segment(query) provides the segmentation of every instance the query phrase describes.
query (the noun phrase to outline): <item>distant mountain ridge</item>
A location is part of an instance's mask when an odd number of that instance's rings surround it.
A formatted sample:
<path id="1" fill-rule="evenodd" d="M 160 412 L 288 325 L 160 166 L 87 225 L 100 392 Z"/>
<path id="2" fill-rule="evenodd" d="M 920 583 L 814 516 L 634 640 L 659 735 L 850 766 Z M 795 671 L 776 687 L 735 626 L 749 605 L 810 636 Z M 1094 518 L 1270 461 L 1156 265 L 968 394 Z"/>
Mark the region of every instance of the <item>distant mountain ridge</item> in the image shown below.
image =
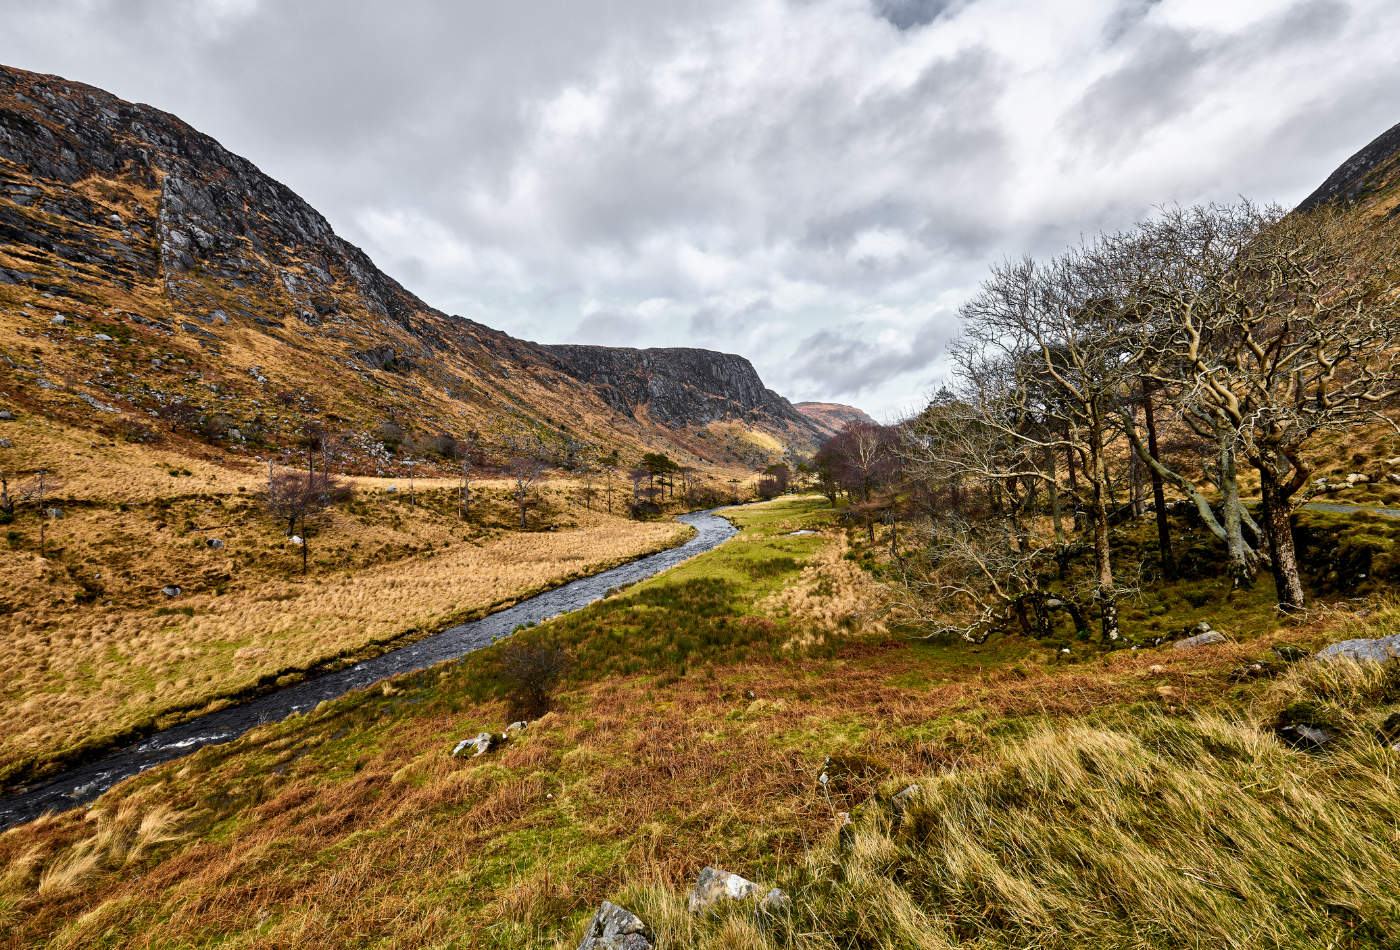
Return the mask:
<path id="1" fill-rule="evenodd" d="M 875 420 L 858 408 L 841 404 L 809 401 L 794 404 L 796 409 L 820 428 L 826 437 L 833 435 L 852 422 L 875 424 Z"/>
<path id="2" fill-rule="evenodd" d="M 535 344 L 431 307 L 386 274 L 294 192 L 174 116 L 65 79 L 0 66 L 0 327 L 49 341 L 33 355 L 14 350 L 0 365 L 0 383 L 11 376 L 31 408 L 82 425 L 112 421 L 108 413 L 165 419 L 176 427 L 202 426 L 217 413 L 241 436 L 284 445 L 307 413 L 366 432 L 388 420 L 428 432 L 465 433 L 508 415 L 599 446 L 667 450 L 691 460 L 753 464 L 767 455 L 810 451 L 821 435 L 787 400 L 767 389 L 744 358 L 700 350 L 644 351 Z M 729 424 L 721 439 L 698 430 Z"/>

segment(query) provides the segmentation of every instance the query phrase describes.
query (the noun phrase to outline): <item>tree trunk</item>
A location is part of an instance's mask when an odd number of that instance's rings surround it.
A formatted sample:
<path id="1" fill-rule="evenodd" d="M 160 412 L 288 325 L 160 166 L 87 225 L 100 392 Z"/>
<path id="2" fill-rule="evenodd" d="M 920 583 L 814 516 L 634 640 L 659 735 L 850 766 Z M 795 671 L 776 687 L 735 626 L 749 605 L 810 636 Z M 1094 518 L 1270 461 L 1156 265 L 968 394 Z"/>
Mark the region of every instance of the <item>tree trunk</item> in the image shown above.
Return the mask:
<path id="1" fill-rule="evenodd" d="M 1108 513 L 1105 496 L 1107 477 L 1102 428 L 1096 419 L 1090 430 L 1090 463 L 1093 469 L 1091 483 L 1091 516 L 1098 596 L 1100 602 L 1102 639 L 1106 643 L 1116 642 L 1120 636 L 1116 601 L 1117 595 L 1112 571 Z"/>
<path id="2" fill-rule="evenodd" d="M 1047 447 L 1045 451 L 1045 457 L 1049 478 L 1047 482 L 1047 487 L 1052 516 L 1055 539 L 1057 546 L 1063 546 L 1065 542 L 1065 535 L 1063 526 L 1061 505 L 1057 482 L 1057 474 L 1055 452 Z"/>
<path id="3" fill-rule="evenodd" d="M 1220 436 L 1219 485 L 1222 495 L 1222 510 L 1233 589 L 1249 589 L 1253 587 L 1257 572 L 1257 558 L 1252 557 L 1244 540 L 1242 526 L 1242 509 L 1239 494 L 1235 449 L 1230 433 L 1222 431 Z"/>
<path id="4" fill-rule="evenodd" d="M 1160 559 L 1164 577 L 1170 580 L 1177 576 L 1177 568 L 1172 548 L 1170 530 L 1164 492 L 1164 484 L 1161 474 L 1153 467 L 1148 465 L 1153 497 Z M 1145 390 L 1143 403 L 1144 409 L 1144 420 L 1148 441 L 1148 451 L 1153 460 L 1160 462 L 1155 415 L 1150 392 Z"/>
<path id="5" fill-rule="evenodd" d="M 1274 477 L 1267 466 L 1259 467 L 1263 503 L 1263 527 L 1269 541 L 1273 572 L 1277 587 L 1277 595 L 1280 607 L 1289 610 L 1301 608 L 1305 601 L 1292 529 L 1290 505 L 1282 496 Z"/>

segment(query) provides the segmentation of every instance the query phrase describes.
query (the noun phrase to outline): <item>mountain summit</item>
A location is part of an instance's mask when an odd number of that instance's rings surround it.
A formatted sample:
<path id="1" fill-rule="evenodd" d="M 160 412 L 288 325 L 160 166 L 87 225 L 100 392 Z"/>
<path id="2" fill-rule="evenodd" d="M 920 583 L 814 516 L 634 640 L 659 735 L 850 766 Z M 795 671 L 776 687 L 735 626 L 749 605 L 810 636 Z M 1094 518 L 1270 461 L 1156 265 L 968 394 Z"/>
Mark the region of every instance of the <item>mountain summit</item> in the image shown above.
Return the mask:
<path id="1" fill-rule="evenodd" d="M 703 350 L 640 350 L 535 344 L 432 308 L 383 272 L 298 195 L 174 116 L 68 80 L 0 66 L 0 323 L 33 343 L 6 356 L 0 378 L 11 377 L 28 408 L 86 428 L 125 419 L 128 427 L 168 424 L 172 429 L 225 440 L 229 449 L 288 444 L 308 417 L 367 434 L 382 426 L 460 436 L 508 417 L 574 441 L 626 450 L 663 449 L 689 461 L 750 464 L 812 449 L 822 432 L 781 396 L 765 388 L 747 359 Z"/>

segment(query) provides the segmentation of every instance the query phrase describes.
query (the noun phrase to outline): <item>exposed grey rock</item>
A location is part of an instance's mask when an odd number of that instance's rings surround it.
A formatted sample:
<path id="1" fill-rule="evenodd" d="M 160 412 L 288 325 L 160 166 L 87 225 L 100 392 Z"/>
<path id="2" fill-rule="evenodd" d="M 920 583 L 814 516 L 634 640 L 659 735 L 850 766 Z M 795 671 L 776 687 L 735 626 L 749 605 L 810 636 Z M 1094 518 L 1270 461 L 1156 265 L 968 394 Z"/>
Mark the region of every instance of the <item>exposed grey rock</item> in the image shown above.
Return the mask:
<path id="1" fill-rule="evenodd" d="M 506 740 L 510 740 L 515 738 L 524 732 L 528 726 L 528 722 L 524 721 L 517 721 L 509 724 L 501 735 Z"/>
<path id="2" fill-rule="evenodd" d="M 558 358 L 562 371 L 596 388 L 610 406 L 631 418 L 644 406 L 649 417 L 672 427 L 700 425 L 719 420 L 744 419 L 755 412 L 778 421 L 814 439 L 820 435 L 816 425 L 784 398 L 765 387 L 750 361 L 741 356 L 691 348 L 663 348 L 641 349 L 565 344 L 544 347 Z"/>
<path id="3" fill-rule="evenodd" d="M 63 509 L 56 507 L 50 507 L 46 509 L 46 517 L 52 520 L 60 519 L 64 517 L 64 513 Z"/>
<path id="4" fill-rule="evenodd" d="M 161 593 L 168 597 L 172 598 L 180 595 L 182 591 L 181 587 L 174 585 L 167 585 L 161 589 Z"/>
<path id="5" fill-rule="evenodd" d="M 1317 659 L 1346 658 L 1359 662 L 1374 662 L 1385 664 L 1400 658 L 1400 634 L 1374 639 L 1363 638 L 1351 639 L 1334 643 L 1317 652 Z"/>
<path id="6" fill-rule="evenodd" d="M 113 342 L 113 337 L 110 336 L 104 333 L 96 333 L 93 338 L 97 341 L 102 342 Z"/>
<path id="7" fill-rule="evenodd" d="M 49 321 L 50 326 L 65 326 L 68 320 L 62 315 L 54 315 Z"/>
<path id="8" fill-rule="evenodd" d="M 688 902 L 688 910 L 692 913 L 699 913 L 708 910 L 723 901 L 738 901 L 758 898 L 762 890 L 761 886 L 738 875 L 707 865 L 699 874 L 697 882 Z"/>
<path id="9" fill-rule="evenodd" d="M 590 921 L 578 950 L 652 950 L 651 930 L 639 917 L 619 906 L 604 900 Z"/>
<path id="10" fill-rule="evenodd" d="M 1358 484 L 1365 484 L 1371 481 L 1370 477 L 1362 473 L 1350 473 L 1345 478 L 1345 482 L 1349 488 Z"/>
<path id="11" fill-rule="evenodd" d="M 908 786 L 896 794 L 891 799 L 891 804 L 897 813 L 902 815 L 919 794 L 920 787 L 916 782 Z"/>
<path id="12" fill-rule="evenodd" d="M 15 418 L 12 412 L 8 410 L 0 410 L 0 421 L 11 421 Z"/>
<path id="13" fill-rule="evenodd" d="M 483 732 L 472 738 L 462 740 L 453 748 L 452 757 L 463 757 L 469 754 L 471 758 L 477 757 L 491 750 L 496 744 L 496 738 L 491 732 Z"/>
<path id="14" fill-rule="evenodd" d="M 206 539 L 206 544 L 209 548 L 217 550 L 225 548 L 225 544 L 222 539 L 214 537 Z"/>
<path id="15" fill-rule="evenodd" d="M 1209 630 L 1177 641 L 1173 645 L 1174 649 L 1183 650 L 1225 642 L 1227 638 L 1218 631 Z"/>

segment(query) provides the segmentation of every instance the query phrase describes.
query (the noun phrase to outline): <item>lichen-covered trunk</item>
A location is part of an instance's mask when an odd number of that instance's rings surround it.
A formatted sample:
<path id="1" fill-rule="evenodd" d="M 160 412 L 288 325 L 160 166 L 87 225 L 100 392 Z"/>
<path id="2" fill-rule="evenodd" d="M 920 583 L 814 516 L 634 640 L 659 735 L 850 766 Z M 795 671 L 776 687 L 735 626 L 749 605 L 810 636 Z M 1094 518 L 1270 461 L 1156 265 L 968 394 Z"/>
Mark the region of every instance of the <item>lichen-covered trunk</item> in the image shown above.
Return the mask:
<path id="1" fill-rule="evenodd" d="M 1235 449 L 1233 440 L 1229 432 L 1222 432 L 1220 438 L 1219 467 L 1219 485 L 1222 496 L 1222 515 L 1225 531 L 1230 573 L 1234 589 L 1251 589 L 1256 579 L 1258 564 L 1243 537 L 1241 502 L 1239 492 Z"/>
<path id="2" fill-rule="evenodd" d="M 1116 601 L 1117 595 L 1112 569 L 1108 511 L 1106 495 L 1107 479 L 1106 461 L 1104 455 L 1102 424 L 1095 418 L 1089 432 L 1091 497 L 1090 513 L 1096 573 L 1097 591 L 1101 612 L 1101 628 L 1103 643 L 1116 642 L 1120 636 Z"/>
<path id="3" fill-rule="evenodd" d="M 1171 542 L 1171 536 L 1165 499 L 1163 478 L 1156 468 L 1149 465 L 1149 470 L 1158 540 L 1159 556 L 1164 576 L 1168 579 L 1174 579 L 1178 573 Z M 1154 408 L 1150 392 L 1145 392 L 1143 403 L 1148 452 L 1152 459 L 1160 463 L 1161 457 L 1159 450 Z"/>
<path id="4" fill-rule="evenodd" d="M 1272 568 L 1276 583 L 1279 606 L 1289 610 L 1301 608 L 1305 601 L 1292 527 L 1290 506 L 1268 465 L 1259 465 L 1263 504 L 1263 527 L 1268 538 L 1272 561 Z"/>

